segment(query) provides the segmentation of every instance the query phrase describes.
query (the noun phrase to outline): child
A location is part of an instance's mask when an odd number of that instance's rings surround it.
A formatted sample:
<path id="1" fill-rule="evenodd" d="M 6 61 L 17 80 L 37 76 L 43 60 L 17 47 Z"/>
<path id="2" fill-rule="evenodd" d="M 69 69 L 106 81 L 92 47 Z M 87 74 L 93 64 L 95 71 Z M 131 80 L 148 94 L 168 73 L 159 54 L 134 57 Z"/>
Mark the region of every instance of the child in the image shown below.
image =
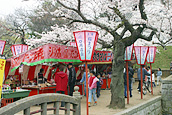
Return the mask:
<path id="1" fill-rule="evenodd" d="M 97 77 L 99 80 L 97 83 L 97 98 L 99 98 L 100 97 L 100 93 L 101 87 L 103 83 L 103 81 L 99 73 L 97 76 Z"/>
<path id="2" fill-rule="evenodd" d="M 91 106 L 92 96 L 93 94 L 94 105 L 97 105 L 97 101 L 96 92 L 97 85 L 97 81 L 99 81 L 95 76 L 94 74 L 96 73 L 92 70 L 90 72 L 90 76 L 88 81 L 89 87 L 89 95 L 88 106 L 90 107 Z"/>
<path id="3" fill-rule="evenodd" d="M 154 71 L 152 71 L 152 81 L 153 87 L 156 87 L 155 82 L 155 78 Z"/>

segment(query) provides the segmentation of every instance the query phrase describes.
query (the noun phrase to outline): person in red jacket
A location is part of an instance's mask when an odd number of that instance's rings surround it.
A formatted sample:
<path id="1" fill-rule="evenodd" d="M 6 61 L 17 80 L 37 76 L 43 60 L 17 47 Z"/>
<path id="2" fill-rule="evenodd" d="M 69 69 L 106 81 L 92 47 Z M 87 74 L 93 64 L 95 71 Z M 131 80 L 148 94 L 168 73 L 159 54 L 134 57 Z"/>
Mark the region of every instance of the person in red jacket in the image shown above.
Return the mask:
<path id="1" fill-rule="evenodd" d="M 60 72 L 57 72 L 55 75 L 56 90 L 57 93 L 65 94 L 65 92 L 67 89 L 68 79 L 67 74 L 63 72 L 64 68 L 63 64 L 62 66 L 61 64 L 59 68 Z M 65 103 L 63 102 L 61 102 L 61 107 L 64 107 Z"/>

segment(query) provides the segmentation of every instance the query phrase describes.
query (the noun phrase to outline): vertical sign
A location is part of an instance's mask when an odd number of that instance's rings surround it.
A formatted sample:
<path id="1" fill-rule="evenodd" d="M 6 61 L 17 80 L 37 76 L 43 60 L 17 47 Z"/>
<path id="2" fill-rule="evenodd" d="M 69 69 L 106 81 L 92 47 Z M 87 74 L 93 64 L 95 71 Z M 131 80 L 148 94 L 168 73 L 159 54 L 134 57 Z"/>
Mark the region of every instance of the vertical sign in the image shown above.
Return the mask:
<path id="1" fill-rule="evenodd" d="M 135 46 L 134 48 L 136 60 L 138 65 L 140 64 L 140 56 L 141 50 L 140 52 L 141 48 L 137 46 L 138 47 Z"/>
<path id="2" fill-rule="evenodd" d="M 22 53 L 27 51 L 28 49 L 28 45 L 23 45 L 22 49 Z"/>
<path id="3" fill-rule="evenodd" d="M 0 40 L 0 55 L 3 55 L 3 52 L 5 47 L 6 41 Z"/>
<path id="4" fill-rule="evenodd" d="M 78 50 L 80 55 L 80 59 L 81 61 L 85 60 L 85 41 L 84 37 L 85 39 L 84 35 L 85 37 L 84 32 L 74 32 L 74 35 L 76 43 L 78 47 Z"/>
<path id="5" fill-rule="evenodd" d="M 132 60 L 133 50 L 134 45 L 132 43 L 132 45 L 127 47 L 125 51 L 125 61 L 129 61 Z"/>
<path id="6" fill-rule="evenodd" d="M 141 49 L 141 65 L 145 65 L 146 60 L 148 52 L 149 47 L 145 46 L 142 46 Z"/>
<path id="7" fill-rule="evenodd" d="M 150 47 L 144 46 L 134 46 L 135 54 L 136 60 L 138 65 L 145 65 L 148 52 L 149 48 Z"/>
<path id="8" fill-rule="evenodd" d="M 4 72 L 5 68 L 6 60 L 2 59 L 0 59 L 0 100 L 1 98 L 2 88 L 3 80 Z"/>
<path id="9" fill-rule="evenodd" d="M 21 53 L 22 53 L 22 46 L 20 45 L 16 45 L 14 46 L 15 52 L 16 56 L 17 55 Z"/>
<path id="10" fill-rule="evenodd" d="M 94 45 L 95 47 L 95 42 L 97 38 L 96 34 L 97 36 L 97 33 L 93 32 L 86 32 L 86 60 L 92 60 L 93 53 L 95 48 Z M 95 38 L 96 38 L 96 39 L 95 40 Z"/>
<path id="11" fill-rule="evenodd" d="M 147 58 L 147 63 L 154 63 L 155 59 L 156 51 L 156 47 L 152 46 L 149 47 L 149 52 Z"/>

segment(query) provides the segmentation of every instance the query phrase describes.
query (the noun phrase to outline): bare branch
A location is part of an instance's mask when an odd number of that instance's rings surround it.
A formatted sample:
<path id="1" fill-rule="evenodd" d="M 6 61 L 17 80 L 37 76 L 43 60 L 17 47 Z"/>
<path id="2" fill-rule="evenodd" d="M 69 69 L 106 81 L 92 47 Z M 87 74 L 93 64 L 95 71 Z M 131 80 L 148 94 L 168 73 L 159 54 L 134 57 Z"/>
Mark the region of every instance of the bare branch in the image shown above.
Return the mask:
<path id="1" fill-rule="evenodd" d="M 134 29 L 134 32 L 128 37 L 123 38 L 122 41 L 125 45 L 126 47 L 131 45 L 132 44 L 139 38 L 146 39 L 146 36 L 143 36 L 142 34 L 143 28 L 142 27 L 138 27 L 135 31 Z M 153 32 L 155 31 L 152 31 L 149 37 L 147 37 L 147 39 L 151 39 L 151 37 L 155 34 Z M 123 31 L 124 31 L 124 30 L 123 29 Z"/>
<path id="2" fill-rule="evenodd" d="M 102 29 L 106 30 L 108 32 L 113 35 L 112 29 L 108 27 L 104 24 L 102 24 L 96 21 L 90 20 L 87 19 L 80 11 L 73 8 L 71 8 L 65 5 L 61 2 L 58 0 L 57 1 L 58 3 L 64 7 L 69 10 L 71 10 L 77 13 L 83 20 L 77 20 L 70 18 L 64 17 L 73 21 L 69 24 L 76 22 L 86 23 L 95 25 L 101 28 Z M 80 3 L 77 4 L 80 5 Z M 80 7 L 79 5 L 78 7 Z"/>
<path id="3" fill-rule="evenodd" d="M 166 46 L 164 44 L 156 42 L 153 42 L 153 44 L 156 44 L 161 46 L 165 49 Z"/>
<path id="4" fill-rule="evenodd" d="M 56 1 L 62 6 L 67 9 L 72 10 L 76 12 L 77 12 L 77 10 L 73 8 L 67 6 L 63 4 L 63 3 L 58 0 Z"/>
<path id="5" fill-rule="evenodd" d="M 147 41 L 151 41 L 153 36 L 156 34 L 154 33 L 156 32 L 152 31 L 149 36 L 145 36 L 140 34 L 139 38 L 140 37 L 142 39 L 146 40 Z"/>
<path id="6" fill-rule="evenodd" d="M 128 30 L 125 28 L 124 27 L 123 32 L 122 30 L 120 37 L 121 35 L 122 39 L 125 34 L 125 32 Z"/>
<path id="7" fill-rule="evenodd" d="M 144 0 L 140 0 L 139 2 L 139 6 L 141 17 L 142 19 L 147 20 L 147 16 L 145 12 L 144 11 L 145 7 L 144 6 Z"/>
<path id="8" fill-rule="evenodd" d="M 113 31 L 116 31 L 120 28 L 124 26 L 124 23 L 123 22 L 119 24 Z"/>
<path id="9" fill-rule="evenodd" d="M 102 46 L 102 48 L 112 48 L 113 44 L 112 43 L 108 43 L 103 40 L 99 39 L 98 40 L 98 44 L 99 42 Z"/>
<path id="10" fill-rule="evenodd" d="M 132 33 L 134 30 L 134 28 L 132 26 L 125 17 L 126 16 L 123 16 L 119 10 L 115 7 L 111 8 L 113 7 L 108 7 L 111 9 L 120 17 L 123 22 L 125 27 Z"/>
<path id="11" fill-rule="evenodd" d="M 81 1 L 79 0 L 78 1 L 78 11 L 80 12 Z"/>

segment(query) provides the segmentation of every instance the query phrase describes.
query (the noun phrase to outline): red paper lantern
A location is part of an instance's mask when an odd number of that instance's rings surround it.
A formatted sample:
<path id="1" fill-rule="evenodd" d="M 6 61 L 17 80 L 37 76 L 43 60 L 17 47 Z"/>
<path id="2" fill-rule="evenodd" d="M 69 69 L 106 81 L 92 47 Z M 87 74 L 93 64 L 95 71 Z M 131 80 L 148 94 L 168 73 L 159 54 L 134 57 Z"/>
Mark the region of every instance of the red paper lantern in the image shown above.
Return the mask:
<path id="1" fill-rule="evenodd" d="M 132 45 L 127 47 L 125 51 L 125 58 L 124 56 L 125 61 L 131 61 L 132 59 L 133 52 L 134 44 L 132 44 Z"/>
<path id="2" fill-rule="evenodd" d="M 0 55 L 3 55 L 3 52 L 5 47 L 6 41 L 0 40 Z"/>
<path id="3" fill-rule="evenodd" d="M 147 59 L 147 63 L 154 63 L 155 59 L 156 51 L 156 47 L 155 46 L 151 46 L 150 45 L 148 54 Z"/>
<path id="4" fill-rule="evenodd" d="M 140 65 L 145 65 L 147 56 L 149 49 L 149 47 L 147 46 L 134 46 L 135 55 L 137 64 Z"/>
<path id="5" fill-rule="evenodd" d="M 97 41 L 98 37 L 98 33 L 99 32 L 95 31 L 83 30 L 85 31 L 81 31 L 73 32 L 77 46 L 78 52 L 79 52 L 79 56 L 81 61 L 91 61 L 93 57 L 93 55 Z"/>
<path id="6" fill-rule="evenodd" d="M 16 44 L 18 45 L 13 45 L 12 44 L 11 49 L 13 56 L 15 56 L 27 51 L 28 49 L 28 45 L 20 44 Z"/>

